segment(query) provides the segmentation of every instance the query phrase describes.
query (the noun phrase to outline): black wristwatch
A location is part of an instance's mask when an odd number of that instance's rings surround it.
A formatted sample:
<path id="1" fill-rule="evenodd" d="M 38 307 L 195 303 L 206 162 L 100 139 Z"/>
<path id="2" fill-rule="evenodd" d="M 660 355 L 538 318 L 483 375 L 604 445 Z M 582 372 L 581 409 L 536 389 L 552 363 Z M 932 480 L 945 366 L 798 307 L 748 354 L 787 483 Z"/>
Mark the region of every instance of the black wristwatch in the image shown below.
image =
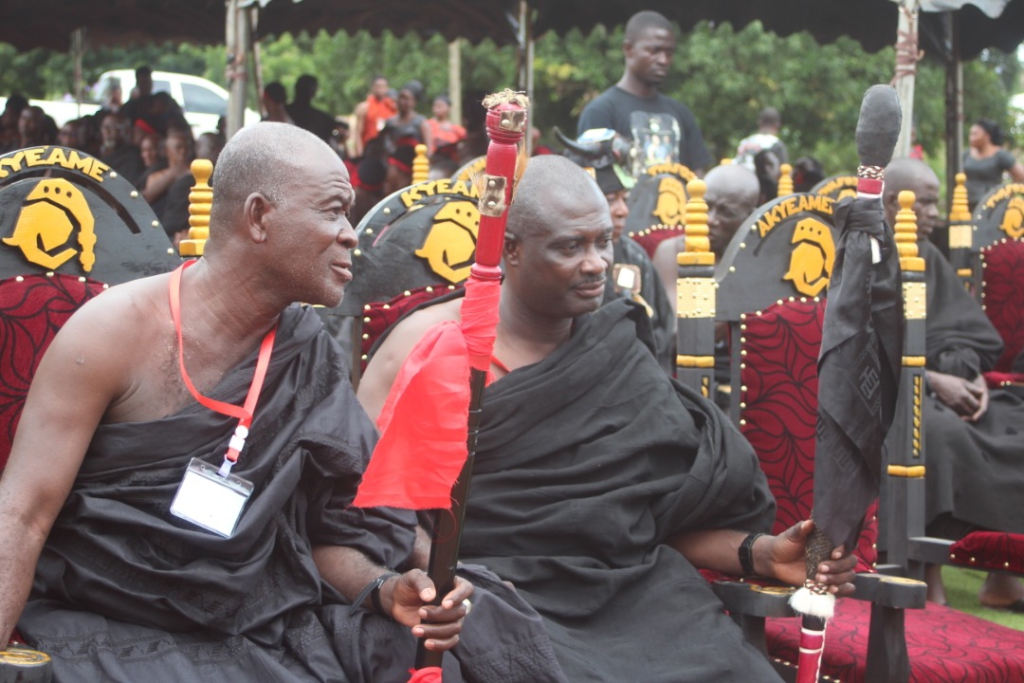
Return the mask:
<path id="1" fill-rule="evenodd" d="M 380 597 L 380 590 L 383 584 L 392 577 L 399 576 L 398 572 L 388 571 L 374 579 L 365 586 L 356 597 L 350 607 L 350 614 L 354 613 L 365 601 L 368 596 L 374 608 L 378 613 L 390 619 L 391 615 L 387 614 L 384 609 Z"/>
<path id="2" fill-rule="evenodd" d="M 764 535 L 763 533 L 751 533 L 744 539 L 739 548 L 738 554 L 743 576 L 752 576 L 755 574 L 753 558 L 753 545 L 758 538 Z"/>

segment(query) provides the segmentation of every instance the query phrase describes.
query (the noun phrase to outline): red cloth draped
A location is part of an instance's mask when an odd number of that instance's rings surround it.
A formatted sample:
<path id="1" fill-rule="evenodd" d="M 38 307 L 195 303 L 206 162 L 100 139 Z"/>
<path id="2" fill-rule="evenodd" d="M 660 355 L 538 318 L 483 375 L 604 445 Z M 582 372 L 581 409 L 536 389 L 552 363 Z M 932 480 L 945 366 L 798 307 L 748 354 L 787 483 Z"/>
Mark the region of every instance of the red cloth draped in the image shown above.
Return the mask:
<path id="1" fill-rule="evenodd" d="M 470 395 L 470 367 L 487 372 L 494 343 L 501 283 L 498 279 L 479 279 L 470 275 L 462 305 L 460 322 L 447 321 L 431 328 L 414 348 L 399 371 L 378 421 L 381 436 L 365 473 L 353 505 L 360 507 L 386 506 L 407 509 L 449 509 L 451 490 L 467 458 L 467 426 Z"/>
<path id="2" fill-rule="evenodd" d="M 425 668 L 409 671 L 412 675 L 408 683 L 442 683 L 442 669 L 438 667 L 425 667 Z"/>

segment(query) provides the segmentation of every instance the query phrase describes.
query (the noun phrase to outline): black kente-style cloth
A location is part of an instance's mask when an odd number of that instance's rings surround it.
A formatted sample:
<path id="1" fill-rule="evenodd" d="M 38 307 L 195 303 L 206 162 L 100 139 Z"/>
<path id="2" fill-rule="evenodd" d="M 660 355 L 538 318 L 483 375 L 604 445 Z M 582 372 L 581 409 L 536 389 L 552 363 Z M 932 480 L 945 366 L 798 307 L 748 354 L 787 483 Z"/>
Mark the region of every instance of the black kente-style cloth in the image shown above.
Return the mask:
<path id="1" fill-rule="evenodd" d="M 220 538 L 169 514 L 169 505 L 192 457 L 219 465 L 236 421 L 194 403 L 176 414 L 148 423 L 101 424 L 92 440 L 79 474 L 40 557 L 31 597 L 17 628 L 27 641 L 55 658 L 55 681 L 247 681 L 328 681 L 370 683 L 407 681 L 416 643 L 409 630 L 362 607 L 351 615 L 342 595 L 321 580 L 310 552 L 318 544 L 355 547 L 380 564 L 396 568 L 408 558 L 414 537 L 414 515 L 387 509 L 363 510 L 349 507 L 377 436 L 353 393 L 341 351 L 324 331 L 316 312 L 295 306 L 284 311 L 249 439 L 234 472 L 256 486 L 231 539 Z M 474 571 L 471 579 L 478 587 L 472 625 L 456 649 L 464 667 L 446 656 L 446 680 L 529 682 L 540 680 L 562 681 L 539 616 L 492 574 Z M 229 373 L 209 396 L 241 405 L 252 379 L 256 350 Z"/>
<path id="2" fill-rule="evenodd" d="M 654 311 L 651 321 L 654 343 L 655 353 L 659 363 L 665 371 L 671 374 L 674 369 L 675 334 L 674 311 L 659 277 L 646 251 L 632 239 L 624 235 L 614 245 L 614 263 L 630 264 L 639 267 L 641 282 L 640 295 Z M 608 286 L 605 291 L 604 304 L 622 296 L 609 274 Z"/>
<path id="3" fill-rule="evenodd" d="M 989 390 L 989 407 L 977 422 L 966 422 L 931 394 L 924 401 L 926 477 L 926 521 L 931 523 L 941 516 L 951 515 L 954 520 L 985 529 L 1024 534 L 1024 399 L 1004 390 Z M 933 245 L 925 241 L 918 244 L 926 263 L 927 299 L 926 368 L 971 380 L 978 374 L 992 369 L 1003 348 L 999 335 L 975 300 L 965 291 L 953 268 Z"/>
<path id="4" fill-rule="evenodd" d="M 646 311 L 634 302 L 619 299 L 577 320 L 571 339 L 540 363 L 513 371 L 487 387 L 461 551 L 465 560 L 482 563 L 513 584 L 544 618 L 561 664 L 570 681 L 660 683 L 687 681 L 779 681 L 766 658 L 748 645 L 696 568 L 666 542 L 683 531 L 712 529 L 771 530 L 775 504 L 751 447 L 712 403 L 666 377 L 648 349 L 652 344 Z"/>

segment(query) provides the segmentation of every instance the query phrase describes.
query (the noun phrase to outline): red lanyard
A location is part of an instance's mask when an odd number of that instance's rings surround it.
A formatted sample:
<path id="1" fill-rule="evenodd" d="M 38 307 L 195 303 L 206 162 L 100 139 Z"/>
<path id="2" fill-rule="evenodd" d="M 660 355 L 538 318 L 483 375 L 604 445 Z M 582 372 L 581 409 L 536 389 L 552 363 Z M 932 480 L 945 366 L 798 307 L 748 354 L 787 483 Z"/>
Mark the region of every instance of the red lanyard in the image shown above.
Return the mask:
<path id="1" fill-rule="evenodd" d="M 170 307 L 177 334 L 179 365 L 182 379 L 194 398 L 202 405 L 214 411 L 240 419 L 230 443 L 221 472 L 224 476 L 230 471 L 230 467 L 236 462 L 248 436 L 248 430 L 253 420 L 254 412 L 264 381 L 273 347 L 277 328 L 276 324 L 264 337 L 261 344 L 254 376 L 243 407 L 208 398 L 199 393 L 191 381 L 184 364 L 183 351 L 182 330 L 180 318 L 180 284 L 183 271 L 197 262 L 190 261 L 183 264 L 171 274 L 169 286 Z"/>

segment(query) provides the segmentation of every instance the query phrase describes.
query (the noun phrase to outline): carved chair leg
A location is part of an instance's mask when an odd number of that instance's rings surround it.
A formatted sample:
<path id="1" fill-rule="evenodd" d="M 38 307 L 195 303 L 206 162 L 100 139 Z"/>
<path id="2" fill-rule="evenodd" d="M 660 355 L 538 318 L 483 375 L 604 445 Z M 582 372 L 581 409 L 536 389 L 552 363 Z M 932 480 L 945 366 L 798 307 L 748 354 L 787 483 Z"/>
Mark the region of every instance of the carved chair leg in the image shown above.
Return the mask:
<path id="1" fill-rule="evenodd" d="M 865 680 L 880 683 L 909 683 L 910 665 L 904 631 L 905 610 L 872 604 L 865 676 Z"/>

